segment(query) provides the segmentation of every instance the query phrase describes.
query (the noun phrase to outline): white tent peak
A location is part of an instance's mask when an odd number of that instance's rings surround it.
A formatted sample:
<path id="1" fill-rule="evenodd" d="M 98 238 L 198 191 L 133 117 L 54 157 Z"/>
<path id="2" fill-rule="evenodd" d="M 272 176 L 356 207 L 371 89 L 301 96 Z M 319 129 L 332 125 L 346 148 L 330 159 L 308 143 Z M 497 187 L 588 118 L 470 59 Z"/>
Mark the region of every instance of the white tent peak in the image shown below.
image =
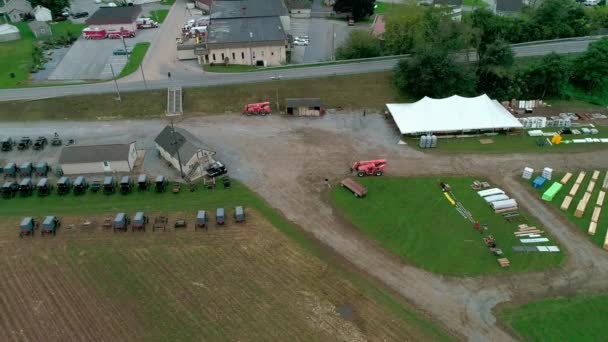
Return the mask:
<path id="1" fill-rule="evenodd" d="M 464 97 L 456 95 L 441 99 L 425 97 L 415 103 L 399 104 L 387 104 L 388 109 L 393 117 L 402 134 L 418 134 L 432 132 L 459 132 L 481 130 L 496 130 L 518 128 L 523 128 L 522 124 L 506 109 L 497 101 L 490 98 L 485 94 L 475 97 Z"/>

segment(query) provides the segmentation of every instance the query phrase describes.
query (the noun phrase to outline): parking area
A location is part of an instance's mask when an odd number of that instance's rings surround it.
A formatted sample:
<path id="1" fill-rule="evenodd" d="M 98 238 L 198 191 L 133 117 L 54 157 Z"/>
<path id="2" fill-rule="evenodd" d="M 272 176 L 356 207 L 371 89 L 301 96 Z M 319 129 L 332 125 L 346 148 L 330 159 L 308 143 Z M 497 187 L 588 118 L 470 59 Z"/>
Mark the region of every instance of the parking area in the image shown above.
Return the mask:
<path id="1" fill-rule="evenodd" d="M 310 44 L 307 46 L 294 46 L 292 53 L 292 63 L 312 63 L 331 60 L 335 49 L 343 43 L 354 28 L 343 21 L 323 19 L 322 18 L 300 19 L 291 18 L 291 32 L 294 37 L 306 35 L 309 36 Z"/>

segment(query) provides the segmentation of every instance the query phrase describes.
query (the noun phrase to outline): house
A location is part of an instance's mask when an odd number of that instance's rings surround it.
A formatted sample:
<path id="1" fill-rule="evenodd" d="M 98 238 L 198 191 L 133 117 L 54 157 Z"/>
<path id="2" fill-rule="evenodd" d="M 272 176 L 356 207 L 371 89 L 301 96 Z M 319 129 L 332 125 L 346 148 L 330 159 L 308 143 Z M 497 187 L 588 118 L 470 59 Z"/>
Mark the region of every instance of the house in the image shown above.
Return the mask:
<path id="1" fill-rule="evenodd" d="M 64 174 L 68 175 L 81 174 L 131 172 L 137 158 L 137 154 L 135 142 L 126 144 L 89 145 L 81 146 L 68 146 L 63 148 L 60 154 L 59 162 Z"/>
<path id="2" fill-rule="evenodd" d="M 108 30 L 121 30 L 123 29 L 135 32 L 137 29 L 136 21 L 142 12 L 142 8 L 138 5 L 133 6 L 119 7 L 101 7 L 87 19 L 84 21 L 87 25 Z"/>
<path id="3" fill-rule="evenodd" d="M 451 9 L 451 14 L 452 20 L 457 21 L 462 21 L 463 0 L 433 0 L 433 5 L 436 6 L 445 6 Z"/>
<path id="4" fill-rule="evenodd" d="M 38 38 L 52 35 L 51 27 L 50 26 L 47 22 L 43 21 L 32 21 L 28 23 L 28 25 L 36 38 Z"/>
<path id="5" fill-rule="evenodd" d="M 16 40 L 20 39 L 20 33 L 18 28 L 12 25 L 8 24 L 4 24 L 0 25 L 0 42 L 4 42 Z"/>
<path id="6" fill-rule="evenodd" d="M 155 144 L 161 156 L 177 170 L 182 170 L 185 176 L 191 179 L 196 179 L 204 174 L 204 168 L 213 161 L 212 156 L 216 153 L 207 147 L 196 137 L 186 130 L 170 126 L 166 126 L 155 139 Z"/>
<path id="7" fill-rule="evenodd" d="M 49 9 L 39 5 L 33 9 L 31 13 L 33 17 L 34 17 L 36 21 L 45 22 L 52 21 L 52 15 L 50 10 Z"/>
<path id="8" fill-rule="evenodd" d="M 30 2 L 26 0 L 4 0 L 4 5 L 0 9 L 0 13 L 6 17 L 8 17 L 9 21 L 14 22 L 21 22 L 32 10 Z M 3 0 L 0 0 L 1 4 Z"/>
<path id="9" fill-rule="evenodd" d="M 510 16 L 517 15 L 527 3 L 525 0 L 496 0 L 495 5 L 494 12 L 499 15 L 506 16 Z"/>

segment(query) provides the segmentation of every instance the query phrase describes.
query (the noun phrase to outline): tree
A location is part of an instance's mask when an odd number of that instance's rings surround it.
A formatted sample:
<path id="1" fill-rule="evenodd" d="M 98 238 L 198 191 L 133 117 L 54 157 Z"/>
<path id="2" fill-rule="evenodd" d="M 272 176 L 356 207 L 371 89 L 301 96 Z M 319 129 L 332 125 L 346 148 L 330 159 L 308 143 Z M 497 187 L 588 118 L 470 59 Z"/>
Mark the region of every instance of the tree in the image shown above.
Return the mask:
<path id="1" fill-rule="evenodd" d="M 32 7 L 38 6 L 39 5 L 48 8 L 52 13 L 53 17 L 58 16 L 63 12 L 64 8 L 69 8 L 71 0 L 29 0 Z"/>
<path id="2" fill-rule="evenodd" d="M 544 0 L 538 8 L 532 12 L 531 19 L 539 25 L 543 39 L 547 39 L 562 38 L 588 35 L 590 28 L 587 15 L 584 8 L 578 4 L 573 0 Z"/>
<path id="3" fill-rule="evenodd" d="M 477 91 L 480 93 L 486 93 L 491 97 L 502 100 L 506 100 L 515 95 L 518 91 L 515 77 L 513 72 L 514 56 L 513 52 L 508 44 L 505 41 L 499 40 L 491 44 L 487 45 L 484 51 L 480 56 L 478 62 L 477 74 L 478 78 L 477 83 Z"/>
<path id="4" fill-rule="evenodd" d="M 470 95 L 473 93 L 474 83 L 470 76 L 474 74 L 470 72 L 461 64 L 456 64 L 453 59 L 445 49 L 431 48 L 416 51 L 410 59 L 401 60 L 396 67 L 393 78 L 397 89 L 403 94 L 411 95 L 417 98 L 421 98 L 427 96 L 438 98 L 450 96 L 455 94 Z"/>
<path id="5" fill-rule="evenodd" d="M 600 40 L 590 44 L 586 52 L 580 57 L 575 60 L 573 71 L 573 83 L 578 86 L 586 90 L 592 90 L 606 85 L 606 80 L 608 80 L 608 36 Z"/>
<path id="6" fill-rule="evenodd" d="M 337 49 L 336 54 L 337 59 L 352 59 L 376 57 L 381 55 L 381 50 L 379 41 L 368 32 L 366 31 L 356 30 L 351 33 L 343 45 Z"/>
<path id="7" fill-rule="evenodd" d="M 334 11 L 340 13 L 350 13 L 355 21 L 357 21 L 367 17 L 373 14 L 374 10 L 375 0 L 336 0 L 333 6 Z"/>
<path id="8" fill-rule="evenodd" d="M 554 96 L 561 97 L 563 94 L 563 88 L 568 83 L 570 76 L 570 63 L 563 57 L 555 53 L 552 53 L 543 57 L 539 62 L 534 64 L 523 70 L 521 78 L 525 87 L 525 92 L 528 98 L 544 98 L 548 96 Z"/>

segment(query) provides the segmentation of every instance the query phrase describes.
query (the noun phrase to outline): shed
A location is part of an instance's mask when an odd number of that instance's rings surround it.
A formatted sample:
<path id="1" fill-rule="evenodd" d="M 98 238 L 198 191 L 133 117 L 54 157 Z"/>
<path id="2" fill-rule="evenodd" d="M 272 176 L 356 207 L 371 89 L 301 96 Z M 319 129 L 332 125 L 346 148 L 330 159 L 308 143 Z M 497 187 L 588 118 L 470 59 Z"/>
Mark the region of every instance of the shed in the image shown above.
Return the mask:
<path id="1" fill-rule="evenodd" d="M 93 174 L 113 172 L 131 172 L 138 154 L 134 142 L 126 144 L 92 145 L 78 146 L 68 146 L 63 148 L 59 158 L 59 162 L 64 173 L 68 175 L 79 174 Z"/>
<path id="2" fill-rule="evenodd" d="M 493 195 L 485 197 L 484 198 L 485 201 L 490 204 L 491 203 L 498 201 L 506 200 L 510 198 L 507 195 L 503 194 L 496 194 L 498 195 Z"/>
<path id="3" fill-rule="evenodd" d="M 205 146 L 199 139 L 186 130 L 179 128 L 170 126 L 166 126 L 158 135 L 155 139 L 155 144 L 161 156 L 170 163 L 176 170 L 180 171 L 180 160 L 181 162 L 181 170 L 192 180 L 203 175 L 204 167 L 212 161 L 212 156 L 216 153 L 209 148 Z"/>
<path id="4" fill-rule="evenodd" d="M 493 188 L 491 189 L 490 189 L 478 191 L 478 195 L 481 197 L 493 196 L 494 195 L 504 194 L 506 193 L 502 190 L 498 188 Z"/>
<path id="5" fill-rule="evenodd" d="M 17 27 L 9 24 L 4 24 L 0 25 L 0 42 L 4 42 L 9 41 L 18 40 L 21 38 L 19 30 Z"/>
<path id="6" fill-rule="evenodd" d="M 555 182 L 543 193 L 542 198 L 545 201 L 552 201 L 557 193 L 561 190 L 563 186 L 560 182 Z"/>
<path id="7" fill-rule="evenodd" d="M 491 203 L 492 208 L 495 210 L 502 210 L 506 209 L 517 208 L 517 202 L 513 199 L 509 199 L 507 200 L 499 201 Z"/>
<path id="8" fill-rule="evenodd" d="M 47 22 L 43 21 L 32 21 L 28 23 L 28 25 L 36 38 L 39 38 L 48 36 L 52 36 L 52 33 L 50 25 Z"/>
<path id="9" fill-rule="evenodd" d="M 287 114 L 295 115 L 300 116 L 319 116 L 324 114 L 324 109 L 320 98 L 285 98 L 286 110 Z"/>
<path id="10" fill-rule="evenodd" d="M 37 21 L 43 22 L 52 21 L 52 14 L 50 10 L 48 8 L 38 5 L 33 9 L 31 13 L 32 15 L 35 19 Z"/>

